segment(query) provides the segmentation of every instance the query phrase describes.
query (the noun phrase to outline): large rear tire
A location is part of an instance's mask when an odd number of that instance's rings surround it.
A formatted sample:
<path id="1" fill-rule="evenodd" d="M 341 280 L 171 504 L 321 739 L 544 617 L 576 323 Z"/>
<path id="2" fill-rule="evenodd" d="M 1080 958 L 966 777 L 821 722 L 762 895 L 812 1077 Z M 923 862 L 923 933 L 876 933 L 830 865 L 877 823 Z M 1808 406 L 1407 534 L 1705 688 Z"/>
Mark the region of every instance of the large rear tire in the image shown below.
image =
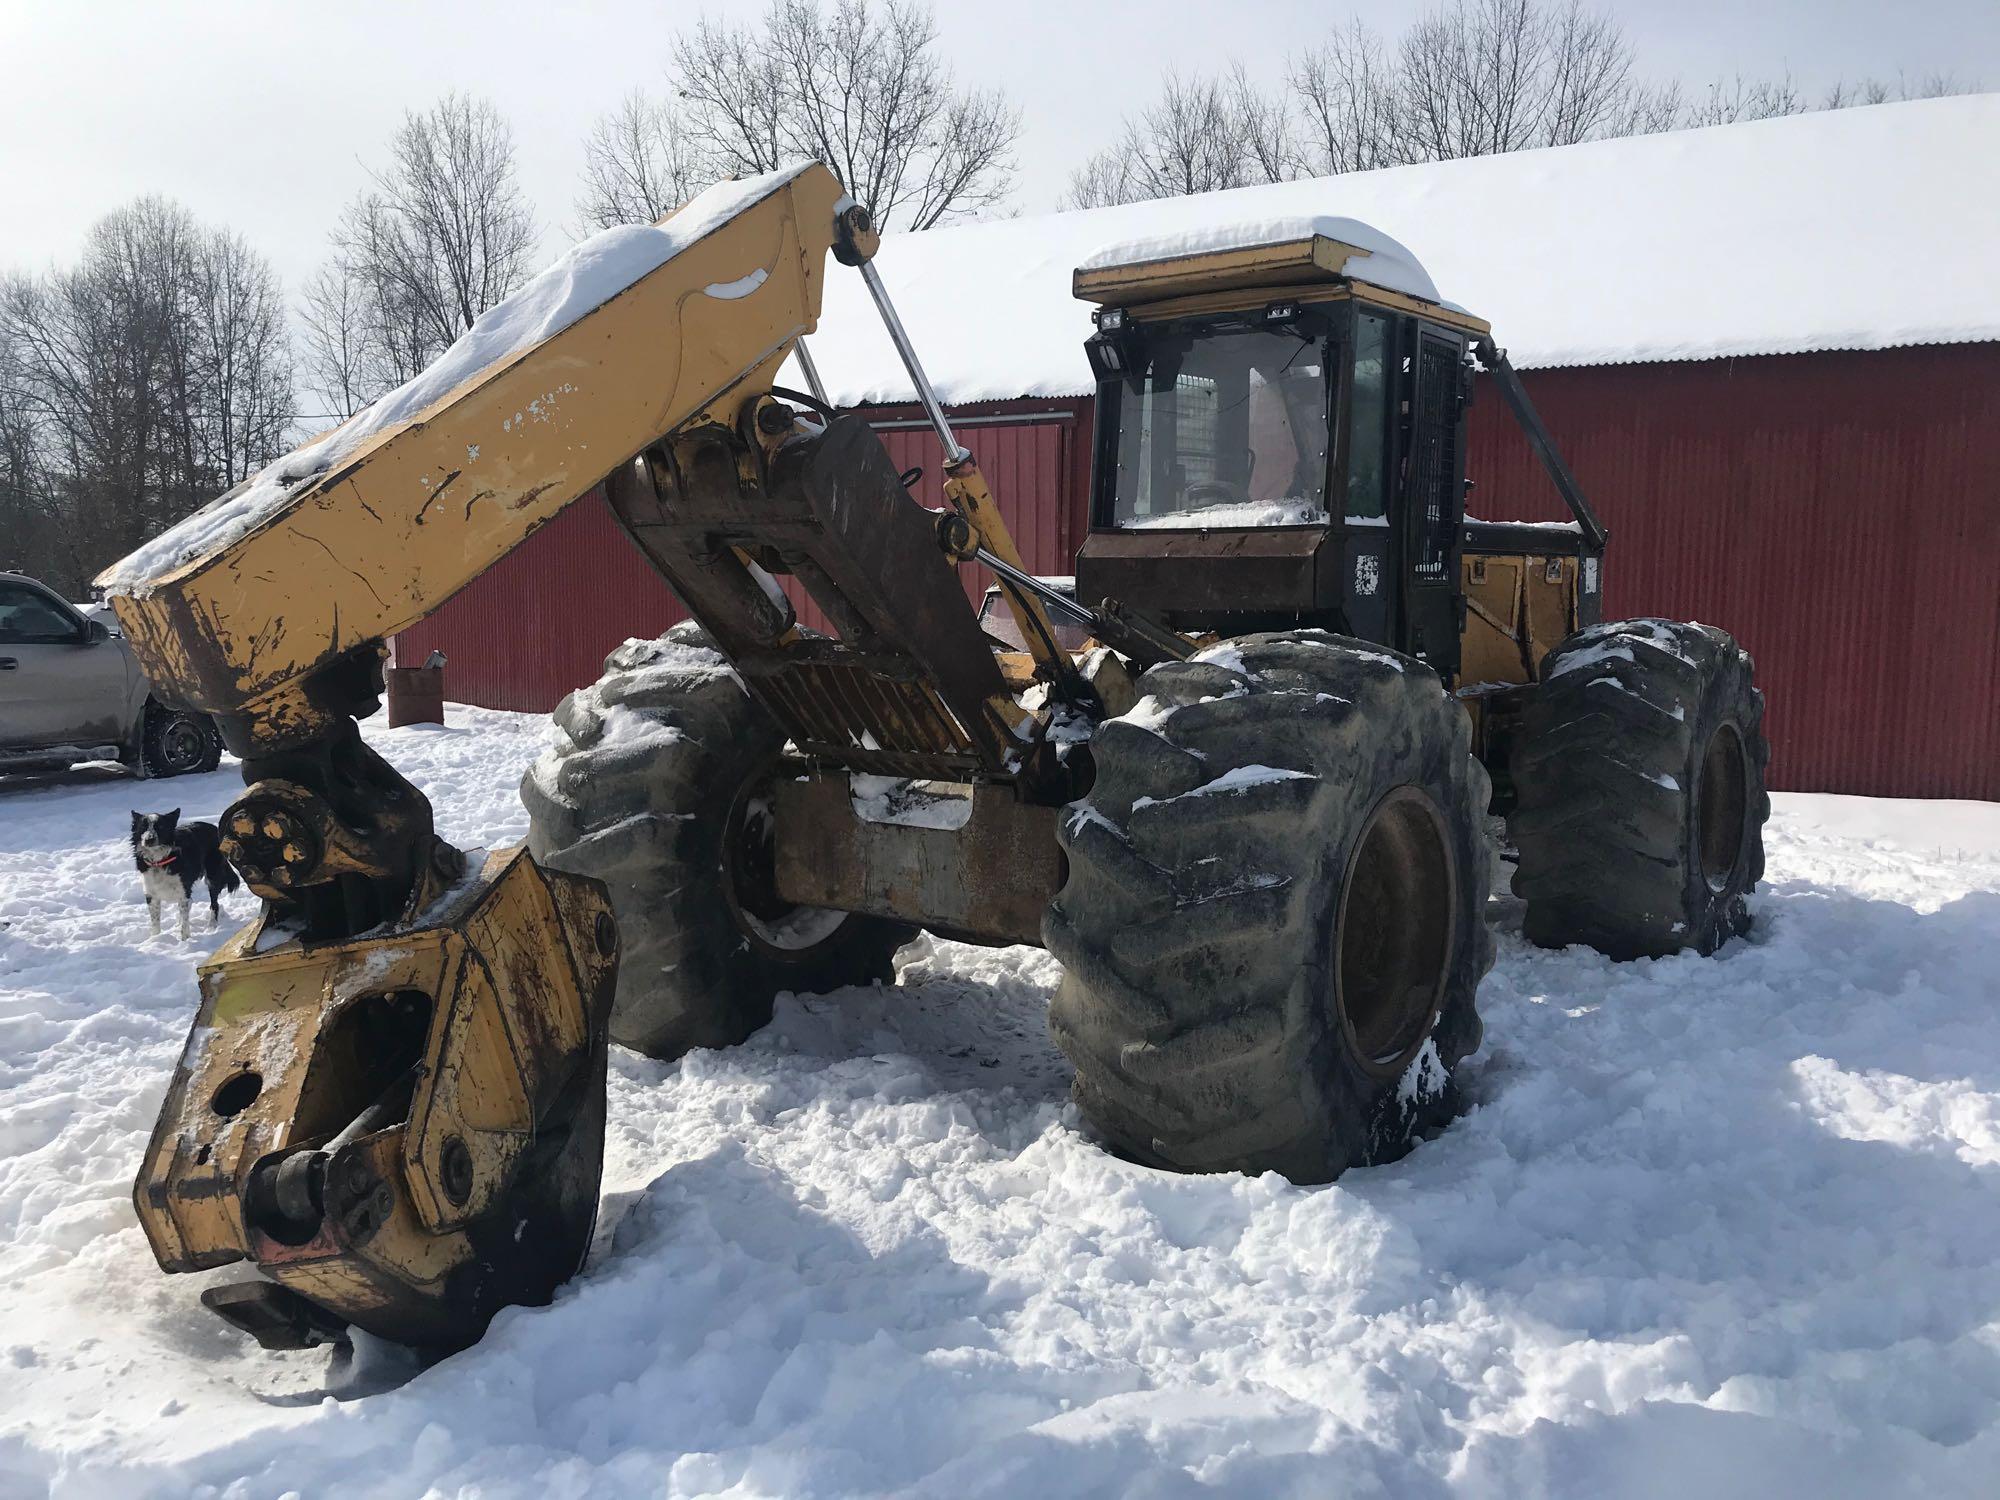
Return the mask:
<path id="1" fill-rule="evenodd" d="M 599 683 L 566 696 L 554 714 L 556 742 L 525 774 L 520 792 L 530 815 L 529 850 L 546 865 L 605 880 L 619 928 L 622 955 L 611 1024 L 612 1039 L 656 1058 L 671 1059 L 692 1048 L 734 1045 L 768 1022 L 778 992 L 820 993 L 851 984 L 893 981 L 893 955 L 910 930 L 878 919 L 782 905 L 769 892 L 769 825 L 763 791 L 785 738 L 700 630 L 688 621 L 655 641 L 628 641 L 610 654 Z"/>
<path id="2" fill-rule="evenodd" d="M 1491 879 L 1487 774 L 1470 753 L 1469 719 L 1423 663 L 1337 636 L 1305 632 L 1247 637 L 1147 672 L 1136 708 L 1101 725 L 1091 744 L 1098 778 L 1061 824 L 1069 876 L 1044 920 L 1045 941 L 1066 970 L 1051 1007 L 1052 1033 L 1076 1068 L 1075 1099 L 1115 1149 L 1142 1162 L 1185 1171 L 1277 1171 L 1298 1182 L 1328 1181 L 1350 1166 L 1392 1160 L 1455 1108 L 1454 1068 L 1480 1044 L 1474 993 L 1494 954 L 1482 913 Z"/>
<path id="3" fill-rule="evenodd" d="M 1510 768 L 1518 799 L 1507 826 L 1519 858 L 1512 889 L 1525 900 L 1524 933 L 1544 948 L 1583 943 L 1617 960 L 1665 956 L 1688 948 L 1707 955 L 1750 926 L 1746 897 L 1763 874 L 1762 828 L 1771 807 L 1764 783 L 1769 754 L 1752 659 L 1727 632 L 1698 624 L 1639 618 L 1593 626 L 1572 635 L 1547 654 L 1513 748 Z"/>

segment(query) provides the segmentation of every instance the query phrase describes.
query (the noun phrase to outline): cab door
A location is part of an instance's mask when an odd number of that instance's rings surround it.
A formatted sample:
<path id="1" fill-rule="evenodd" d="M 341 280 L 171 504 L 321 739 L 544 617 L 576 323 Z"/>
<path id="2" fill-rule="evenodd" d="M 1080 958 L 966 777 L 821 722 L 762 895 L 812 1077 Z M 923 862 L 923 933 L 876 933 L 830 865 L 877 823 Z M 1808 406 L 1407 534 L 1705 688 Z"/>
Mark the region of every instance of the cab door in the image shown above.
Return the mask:
<path id="1" fill-rule="evenodd" d="M 1459 663 L 1460 596 L 1457 584 L 1463 497 L 1465 385 L 1462 339 L 1414 320 L 1406 328 L 1402 373 L 1404 393 L 1402 503 L 1398 508 L 1403 556 L 1402 579 L 1402 648 L 1426 661 L 1448 682 L 1455 676 Z"/>

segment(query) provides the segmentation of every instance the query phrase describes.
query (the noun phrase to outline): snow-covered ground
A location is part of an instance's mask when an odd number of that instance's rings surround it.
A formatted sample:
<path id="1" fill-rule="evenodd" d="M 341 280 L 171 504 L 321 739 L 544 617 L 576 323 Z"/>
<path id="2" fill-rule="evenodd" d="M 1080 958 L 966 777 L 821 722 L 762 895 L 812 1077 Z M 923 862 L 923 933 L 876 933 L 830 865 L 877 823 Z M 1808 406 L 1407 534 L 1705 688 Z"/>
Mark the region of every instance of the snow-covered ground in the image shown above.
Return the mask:
<path id="1" fill-rule="evenodd" d="M 615 1050 L 605 1197 L 592 1263 L 550 1308 L 503 1313 L 481 1346 L 419 1374 L 379 1343 L 349 1361 L 257 1351 L 198 1308 L 201 1278 L 159 1275 L 131 1215 L 128 1186 L 188 1022 L 194 958 L 215 943 L 150 939 L 124 845 L 129 807 L 213 817 L 238 786 L 230 770 L 151 784 L 87 774 L 0 787 L 0 1496 L 275 1495 L 1289 1495 L 1993 1495 L 2000 1457 L 2000 807 L 1779 797 L 1754 935 L 1719 957 L 1623 965 L 1524 946 L 1512 902 L 1496 903 L 1503 934 L 1467 1116 L 1401 1163 L 1307 1190 L 1273 1178 L 1173 1178 L 1111 1159 L 1080 1129 L 1042 1019 L 1054 965 L 1039 952 L 922 944 L 906 953 L 898 988 L 780 1003 L 777 1022 L 745 1047 L 662 1066 Z M 525 823 L 513 790 L 540 721 L 454 707 L 449 728 L 369 733 L 434 798 L 443 832 L 468 846 L 518 838 Z"/>

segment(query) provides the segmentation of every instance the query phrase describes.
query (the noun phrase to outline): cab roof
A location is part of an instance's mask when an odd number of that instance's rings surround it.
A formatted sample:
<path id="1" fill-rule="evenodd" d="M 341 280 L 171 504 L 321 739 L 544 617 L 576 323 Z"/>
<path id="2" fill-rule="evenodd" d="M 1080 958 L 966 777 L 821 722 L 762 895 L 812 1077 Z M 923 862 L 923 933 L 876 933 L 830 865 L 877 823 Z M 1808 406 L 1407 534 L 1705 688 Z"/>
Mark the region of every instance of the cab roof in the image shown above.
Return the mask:
<path id="1" fill-rule="evenodd" d="M 1389 236 L 1356 219 L 1320 215 L 1201 225 L 1178 233 L 1152 235 L 1107 245 L 1084 259 L 1072 276 L 1073 295 L 1096 303 L 1134 304 L 1206 292 L 1297 283 L 1359 282 L 1435 304 L 1444 303 L 1431 277 L 1408 249 Z"/>

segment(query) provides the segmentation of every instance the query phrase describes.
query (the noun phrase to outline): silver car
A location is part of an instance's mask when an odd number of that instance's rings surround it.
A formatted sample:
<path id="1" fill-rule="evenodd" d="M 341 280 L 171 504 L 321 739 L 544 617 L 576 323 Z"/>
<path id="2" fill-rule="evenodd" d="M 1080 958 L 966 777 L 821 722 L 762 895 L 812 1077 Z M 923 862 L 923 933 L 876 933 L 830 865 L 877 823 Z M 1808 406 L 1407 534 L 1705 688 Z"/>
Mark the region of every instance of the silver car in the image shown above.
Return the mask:
<path id="1" fill-rule="evenodd" d="M 61 769 L 79 762 L 117 760 L 143 775 L 171 775 L 216 769 L 222 749 L 219 733 L 206 715 L 173 708 L 157 700 L 113 619 L 87 607 L 87 613 L 36 581 L 19 574 L 0 572 L 0 773 Z"/>

